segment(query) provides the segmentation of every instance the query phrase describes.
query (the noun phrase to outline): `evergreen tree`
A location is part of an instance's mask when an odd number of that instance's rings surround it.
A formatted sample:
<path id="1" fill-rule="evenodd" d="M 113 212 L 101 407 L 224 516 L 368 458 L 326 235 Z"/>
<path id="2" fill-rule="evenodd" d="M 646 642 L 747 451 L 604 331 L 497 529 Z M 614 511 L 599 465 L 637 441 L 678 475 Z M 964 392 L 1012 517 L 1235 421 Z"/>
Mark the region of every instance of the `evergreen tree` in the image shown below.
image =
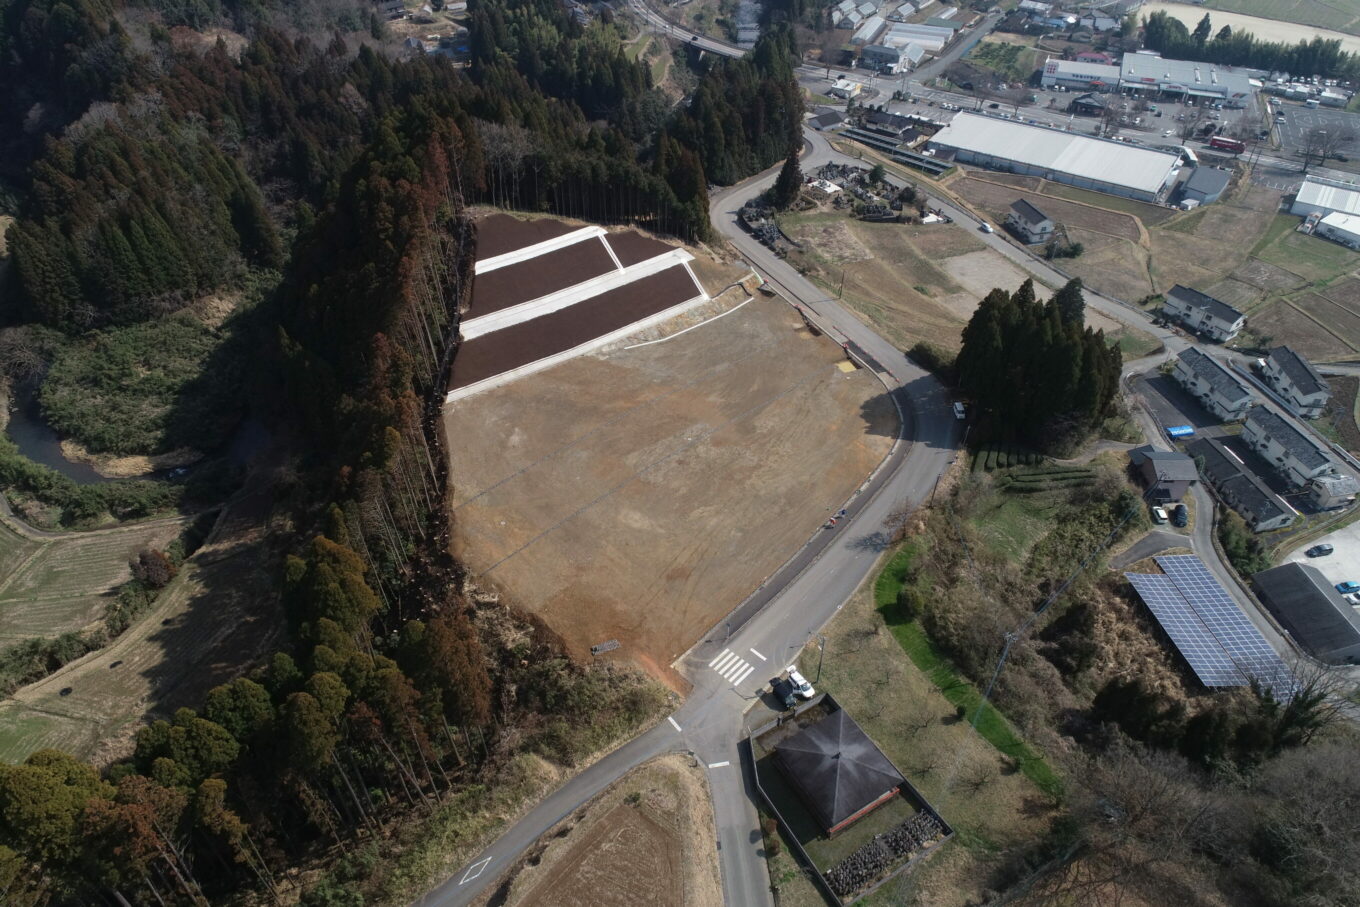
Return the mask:
<path id="1" fill-rule="evenodd" d="M 1191 37 L 1197 46 L 1203 47 L 1208 40 L 1211 33 L 1211 21 L 1209 13 L 1206 12 L 1199 21 L 1194 30 Z"/>
<path id="2" fill-rule="evenodd" d="M 1084 321 L 1084 311 L 1085 305 L 1083 293 L 1083 285 L 1080 278 L 1073 278 L 1066 283 L 1054 296 L 1052 300 L 1062 318 L 1063 323 L 1082 325 Z"/>
<path id="3" fill-rule="evenodd" d="M 770 193 L 771 204 L 778 209 L 786 209 L 797 200 L 803 184 L 803 178 L 799 161 L 798 150 L 795 149 L 788 155 L 772 189 Z"/>

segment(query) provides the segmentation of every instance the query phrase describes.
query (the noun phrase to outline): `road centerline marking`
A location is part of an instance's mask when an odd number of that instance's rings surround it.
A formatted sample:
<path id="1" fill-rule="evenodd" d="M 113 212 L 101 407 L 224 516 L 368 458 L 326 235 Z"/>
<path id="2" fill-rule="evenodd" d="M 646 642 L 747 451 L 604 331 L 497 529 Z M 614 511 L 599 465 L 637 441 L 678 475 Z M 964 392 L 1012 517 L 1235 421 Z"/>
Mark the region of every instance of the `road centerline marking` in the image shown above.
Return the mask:
<path id="1" fill-rule="evenodd" d="M 759 658 L 763 661 L 767 660 L 766 656 L 765 656 L 758 651 L 751 647 L 750 650 L 755 656 Z"/>
<path id="2" fill-rule="evenodd" d="M 667 716 L 667 719 L 677 732 L 681 732 L 681 728 L 675 720 L 673 716 Z"/>
<path id="3" fill-rule="evenodd" d="M 471 865 L 465 873 L 459 883 L 460 886 L 479 877 L 486 867 L 491 861 L 492 857 L 487 857 Z"/>

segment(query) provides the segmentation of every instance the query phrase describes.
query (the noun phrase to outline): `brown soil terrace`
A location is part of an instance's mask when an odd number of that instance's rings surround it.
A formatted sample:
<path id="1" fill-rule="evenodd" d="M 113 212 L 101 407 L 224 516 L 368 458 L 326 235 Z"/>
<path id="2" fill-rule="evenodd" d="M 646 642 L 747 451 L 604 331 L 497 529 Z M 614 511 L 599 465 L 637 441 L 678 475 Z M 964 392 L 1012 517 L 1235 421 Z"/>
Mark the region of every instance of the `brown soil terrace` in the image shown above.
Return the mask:
<path id="1" fill-rule="evenodd" d="M 605 239 L 624 268 L 628 267 L 672 251 L 673 247 L 662 241 L 628 230 L 609 234 Z"/>
<path id="2" fill-rule="evenodd" d="M 496 213 L 479 220 L 477 224 L 477 253 L 479 258 L 484 260 L 564 235 L 580 228 L 580 226 L 553 219 L 522 220 L 505 214 Z"/>
<path id="3" fill-rule="evenodd" d="M 697 296 L 700 291 L 684 266 L 676 265 L 660 272 L 590 298 L 561 310 L 465 341 L 455 357 L 450 389 L 457 389 L 572 348 Z M 500 271 L 476 278 L 477 284 Z M 541 259 L 533 259 L 535 268 Z"/>
<path id="4" fill-rule="evenodd" d="M 613 260 L 599 238 L 590 238 L 544 254 L 475 276 L 468 317 L 477 317 L 527 302 L 616 270 Z M 479 237 L 478 258 L 484 260 L 489 257 L 482 250 Z"/>

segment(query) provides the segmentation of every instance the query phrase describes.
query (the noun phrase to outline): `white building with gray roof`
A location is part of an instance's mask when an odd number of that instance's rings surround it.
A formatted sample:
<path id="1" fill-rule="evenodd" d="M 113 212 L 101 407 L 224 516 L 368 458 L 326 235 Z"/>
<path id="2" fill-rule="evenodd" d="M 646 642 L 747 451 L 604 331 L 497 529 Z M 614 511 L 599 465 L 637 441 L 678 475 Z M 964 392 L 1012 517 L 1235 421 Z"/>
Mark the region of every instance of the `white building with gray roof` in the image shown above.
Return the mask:
<path id="1" fill-rule="evenodd" d="M 1330 396 L 1330 387 L 1313 365 L 1298 353 L 1287 346 L 1278 346 L 1270 351 L 1263 364 L 1262 375 L 1268 384 L 1294 414 L 1304 418 L 1317 418 L 1325 409 Z"/>
<path id="2" fill-rule="evenodd" d="M 1164 295 L 1163 311 L 1193 330 L 1217 342 L 1223 343 L 1232 339 L 1246 324 L 1246 315 L 1227 303 L 1200 291 L 1177 284 Z"/>
<path id="3" fill-rule="evenodd" d="M 1298 429 L 1287 420 L 1264 405 L 1255 405 L 1248 411 L 1241 436 L 1258 454 L 1275 468 L 1284 480 L 1294 487 L 1303 487 L 1316 477 L 1339 473 L 1338 468 L 1323 446 Z"/>
<path id="4" fill-rule="evenodd" d="M 1121 61 L 1120 84 L 1121 90 L 1152 94 L 1168 94 L 1190 99 L 1202 99 L 1221 102 L 1228 106 L 1243 107 L 1251 100 L 1253 89 L 1250 78 L 1246 71 L 1197 61 L 1168 59 L 1152 52 L 1125 53 Z"/>
<path id="5" fill-rule="evenodd" d="M 1192 347 L 1182 352 L 1177 360 L 1173 373 L 1175 380 L 1217 418 L 1223 421 L 1236 421 L 1244 418 L 1255 399 L 1249 387 L 1225 366 L 1216 359 Z"/>

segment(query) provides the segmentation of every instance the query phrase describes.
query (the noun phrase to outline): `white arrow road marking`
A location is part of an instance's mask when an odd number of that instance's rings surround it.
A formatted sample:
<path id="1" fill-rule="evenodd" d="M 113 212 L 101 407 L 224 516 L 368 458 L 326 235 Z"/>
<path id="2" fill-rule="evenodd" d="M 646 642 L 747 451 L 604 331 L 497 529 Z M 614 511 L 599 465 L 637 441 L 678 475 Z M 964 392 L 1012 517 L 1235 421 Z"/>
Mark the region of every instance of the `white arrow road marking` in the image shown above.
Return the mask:
<path id="1" fill-rule="evenodd" d="M 490 856 L 480 861 L 471 865 L 465 873 L 459 883 L 460 886 L 479 877 L 491 860 Z"/>

